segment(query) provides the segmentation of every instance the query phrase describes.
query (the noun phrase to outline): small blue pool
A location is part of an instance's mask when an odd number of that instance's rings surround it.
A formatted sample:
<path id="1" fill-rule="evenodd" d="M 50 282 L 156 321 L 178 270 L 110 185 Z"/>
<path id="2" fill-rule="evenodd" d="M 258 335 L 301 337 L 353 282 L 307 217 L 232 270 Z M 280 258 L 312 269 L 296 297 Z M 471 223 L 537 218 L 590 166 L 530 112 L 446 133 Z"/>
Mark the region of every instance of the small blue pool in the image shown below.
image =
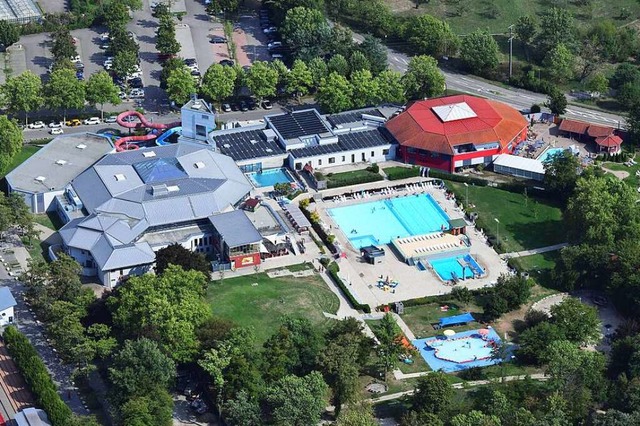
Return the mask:
<path id="1" fill-rule="evenodd" d="M 273 186 L 279 183 L 290 183 L 294 181 L 290 175 L 285 168 L 276 168 L 274 169 L 265 169 L 261 171 L 257 172 L 248 173 L 247 175 L 251 182 L 257 187 L 262 187 Z"/>
<path id="2" fill-rule="evenodd" d="M 448 281 L 454 279 L 458 279 L 463 278 L 471 278 L 475 275 L 484 275 L 484 270 L 470 254 L 432 260 L 428 260 L 434 270 L 443 281 Z"/>
<path id="3" fill-rule="evenodd" d="M 537 159 L 542 162 L 546 162 L 551 161 L 554 156 L 559 154 L 566 150 L 563 148 L 551 148 L 541 154 Z"/>

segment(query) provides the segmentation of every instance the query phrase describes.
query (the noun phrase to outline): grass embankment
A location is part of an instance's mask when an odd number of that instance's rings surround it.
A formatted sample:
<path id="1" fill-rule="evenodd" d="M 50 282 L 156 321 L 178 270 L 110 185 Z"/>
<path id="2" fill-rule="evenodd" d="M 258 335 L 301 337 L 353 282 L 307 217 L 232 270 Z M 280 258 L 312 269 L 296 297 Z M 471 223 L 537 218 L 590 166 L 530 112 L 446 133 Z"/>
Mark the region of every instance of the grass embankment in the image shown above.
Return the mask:
<path id="1" fill-rule="evenodd" d="M 29 145 L 25 145 L 13 160 L 11 164 L 4 170 L 0 170 L 0 179 L 2 178 L 11 171 L 21 164 L 38 151 L 41 147 Z"/>
<path id="2" fill-rule="evenodd" d="M 233 278 L 229 278 L 211 283 L 207 295 L 212 311 L 216 315 L 228 319 L 241 326 L 251 326 L 256 330 L 257 344 L 261 345 L 275 332 L 281 323 L 281 318 L 286 315 L 294 317 L 306 318 L 316 324 L 324 324 L 330 321 L 323 316 L 322 312 L 335 314 L 339 306 L 339 301 L 336 295 L 330 290 L 322 279 L 316 275 L 307 277 L 299 277 L 287 276 L 274 279 L 268 277 L 265 272 L 253 275 Z"/>

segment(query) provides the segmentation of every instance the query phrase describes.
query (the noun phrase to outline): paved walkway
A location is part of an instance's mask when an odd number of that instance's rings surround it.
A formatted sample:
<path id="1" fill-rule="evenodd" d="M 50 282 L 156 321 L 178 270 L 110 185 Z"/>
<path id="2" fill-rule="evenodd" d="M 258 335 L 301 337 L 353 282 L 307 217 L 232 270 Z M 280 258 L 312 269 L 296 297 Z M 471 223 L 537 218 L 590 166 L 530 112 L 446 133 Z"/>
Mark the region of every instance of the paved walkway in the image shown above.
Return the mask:
<path id="1" fill-rule="evenodd" d="M 370 401 L 374 404 L 381 402 L 397 399 L 414 393 L 414 390 L 407 391 L 386 395 L 375 398 L 371 398 Z M 452 384 L 452 387 L 456 389 L 462 389 L 466 387 L 472 387 L 490 384 L 491 383 L 501 380 L 497 378 L 492 380 L 486 380 L 470 381 L 462 383 L 458 383 Z M 545 381 L 549 379 L 548 377 L 541 373 L 537 373 L 529 376 L 518 375 L 520 376 L 508 376 L 504 377 L 504 382 L 523 380 L 527 377 L 529 377 L 534 380 Z"/>
<path id="2" fill-rule="evenodd" d="M 499 256 L 504 259 L 522 257 L 543 253 L 554 251 L 561 249 L 569 245 L 568 243 L 562 243 L 558 244 L 545 247 L 517 252 L 504 253 Z"/>

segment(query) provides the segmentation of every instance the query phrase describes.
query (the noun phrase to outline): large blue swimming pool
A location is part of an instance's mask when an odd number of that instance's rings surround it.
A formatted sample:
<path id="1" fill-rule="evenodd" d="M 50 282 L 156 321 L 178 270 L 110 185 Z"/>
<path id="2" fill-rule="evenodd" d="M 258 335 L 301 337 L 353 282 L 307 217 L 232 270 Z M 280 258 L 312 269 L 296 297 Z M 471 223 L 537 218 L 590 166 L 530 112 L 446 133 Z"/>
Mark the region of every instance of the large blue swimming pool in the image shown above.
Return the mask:
<path id="1" fill-rule="evenodd" d="M 329 209 L 329 213 L 350 241 L 354 247 L 359 248 L 371 245 L 388 244 L 394 238 L 411 236 L 449 229 L 448 216 L 429 194 L 421 194 L 408 196 Z"/>
<path id="2" fill-rule="evenodd" d="M 541 154 L 537 159 L 542 162 L 546 162 L 551 161 L 552 157 L 566 150 L 563 148 L 551 148 Z"/>
<path id="3" fill-rule="evenodd" d="M 284 168 L 276 168 L 274 169 L 266 169 L 259 172 L 255 172 L 249 173 L 247 175 L 251 181 L 256 187 L 260 187 L 273 186 L 278 183 L 289 183 L 293 182 L 293 180 Z"/>
<path id="4" fill-rule="evenodd" d="M 433 260 L 429 260 L 429 262 L 435 271 L 442 280 L 447 281 L 454 279 L 454 274 L 456 279 L 462 278 L 464 272 L 464 278 L 471 278 L 475 275 L 480 275 L 484 274 L 484 270 L 471 255 L 466 254 L 452 257 Z"/>

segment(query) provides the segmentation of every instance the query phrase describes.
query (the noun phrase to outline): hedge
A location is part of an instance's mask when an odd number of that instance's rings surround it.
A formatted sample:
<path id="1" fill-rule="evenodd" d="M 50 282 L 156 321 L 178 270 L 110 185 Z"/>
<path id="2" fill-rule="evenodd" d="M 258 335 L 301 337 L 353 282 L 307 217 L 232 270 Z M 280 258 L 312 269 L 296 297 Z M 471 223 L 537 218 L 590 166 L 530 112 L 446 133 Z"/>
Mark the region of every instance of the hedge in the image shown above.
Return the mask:
<path id="1" fill-rule="evenodd" d="M 403 167 L 390 167 L 383 169 L 389 180 L 393 181 L 394 180 L 398 180 L 407 178 L 416 177 L 420 175 L 420 168 L 416 167 L 409 167 L 411 168 Z"/>
<path id="2" fill-rule="evenodd" d="M 311 212 L 305 208 L 301 207 L 300 209 L 310 222 L 314 230 L 329 249 L 332 253 L 336 253 L 337 250 L 334 244 L 328 240 L 328 235 L 324 229 L 320 225 L 320 224 L 312 220 L 311 216 Z"/>
<path id="3" fill-rule="evenodd" d="M 44 410 L 47 414 L 53 426 L 66 426 L 71 424 L 73 415 L 71 410 L 63 401 L 57 393 L 57 389 L 42 360 L 35 349 L 31 344 L 28 339 L 13 326 L 10 326 L 5 329 L 3 336 L 5 342 L 9 353 L 13 359 L 37 402 Z"/>
<path id="4" fill-rule="evenodd" d="M 371 182 L 380 181 L 384 179 L 380 174 L 372 173 L 366 173 L 368 174 L 356 175 L 355 176 L 343 179 L 338 179 L 334 180 L 335 175 L 327 178 L 327 188 L 334 188 L 353 185 L 361 184 Z"/>
<path id="5" fill-rule="evenodd" d="M 371 309 L 370 305 L 366 304 L 361 304 L 355 299 L 342 280 L 338 275 L 339 267 L 336 262 L 331 262 L 326 269 L 334 282 L 335 282 L 346 297 L 350 304 L 357 310 L 361 310 L 366 313 L 371 313 Z"/>

